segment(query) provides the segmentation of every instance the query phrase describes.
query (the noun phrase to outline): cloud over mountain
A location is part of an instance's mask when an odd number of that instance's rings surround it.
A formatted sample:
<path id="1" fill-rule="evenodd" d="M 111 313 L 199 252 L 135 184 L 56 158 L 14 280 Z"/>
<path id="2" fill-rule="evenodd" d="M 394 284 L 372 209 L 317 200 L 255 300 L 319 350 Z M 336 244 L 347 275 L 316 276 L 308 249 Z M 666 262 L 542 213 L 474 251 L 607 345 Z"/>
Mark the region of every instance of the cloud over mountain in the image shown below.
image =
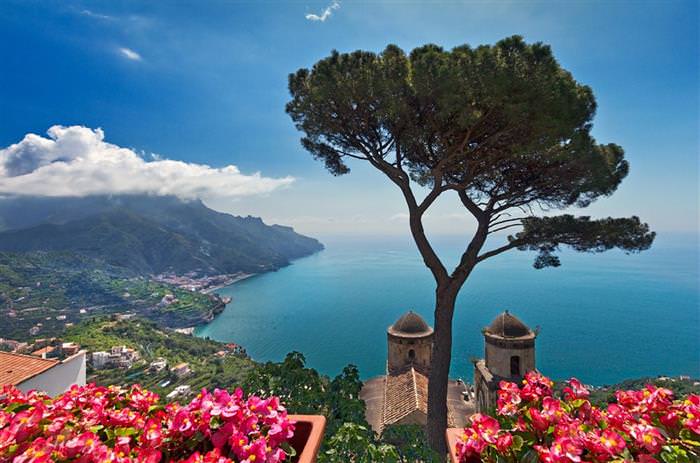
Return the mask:
<path id="1" fill-rule="evenodd" d="M 263 177 L 259 172 L 248 175 L 244 174 L 234 165 L 216 168 L 201 164 L 158 158 L 148 161 L 132 150 L 105 142 L 103 130 L 77 126 L 67 127 L 56 125 L 47 130 L 48 138 L 29 133 L 19 142 L 0 150 L 0 194 L 10 195 L 61 196 L 86 196 L 100 194 L 137 194 L 174 195 L 185 199 L 230 198 L 268 193 L 292 183 L 294 179 L 290 177 L 275 178 Z"/>

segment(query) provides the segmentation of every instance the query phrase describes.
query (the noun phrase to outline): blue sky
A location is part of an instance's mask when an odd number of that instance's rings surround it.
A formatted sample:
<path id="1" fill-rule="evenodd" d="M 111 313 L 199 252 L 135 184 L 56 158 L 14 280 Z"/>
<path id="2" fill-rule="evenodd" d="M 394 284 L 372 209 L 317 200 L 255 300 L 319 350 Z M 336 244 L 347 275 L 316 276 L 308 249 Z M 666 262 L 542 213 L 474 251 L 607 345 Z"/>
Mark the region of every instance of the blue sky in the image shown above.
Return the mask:
<path id="1" fill-rule="evenodd" d="M 285 223 L 309 234 L 354 233 L 407 233 L 402 198 L 379 174 L 357 164 L 349 176 L 333 178 L 299 146 L 299 135 L 283 109 L 288 99 L 287 75 L 300 67 L 308 67 L 334 49 L 379 51 L 392 42 L 407 50 L 429 42 L 449 48 L 461 44 L 491 43 L 514 34 L 550 44 L 560 62 L 581 82 L 592 86 L 599 104 L 593 133 L 600 142 L 616 142 L 625 148 L 632 171 L 616 194 L 577 214 L 626 216 L 636 214 L 660 231 L 692 231 L 698 228 L 698 2 L 582 2 L 364 2 L 345 0 L 333 7 L 333 2 L 169 2 L 43 2 L 3 0 L 0 4 L 0 149 L 21 141 L 28 132 L 44 137 L 51 125 L 79 125 L 104 131 L 105 141 L 146 155 L 215 167 L 237 166 L 244 181 L 254 184 L 257 171 L 268 186 L 248 195 L 214 195 L 205 201 L 213 207 L 233 213 L 259 215 L 269 222 Z M 454 197 L 441 200 L 427 219 L 429 231 L 449 234 L 470 225 Z M 309 14 L 320 16 L 330 7 L 324 21 L 306 19 Z"/>

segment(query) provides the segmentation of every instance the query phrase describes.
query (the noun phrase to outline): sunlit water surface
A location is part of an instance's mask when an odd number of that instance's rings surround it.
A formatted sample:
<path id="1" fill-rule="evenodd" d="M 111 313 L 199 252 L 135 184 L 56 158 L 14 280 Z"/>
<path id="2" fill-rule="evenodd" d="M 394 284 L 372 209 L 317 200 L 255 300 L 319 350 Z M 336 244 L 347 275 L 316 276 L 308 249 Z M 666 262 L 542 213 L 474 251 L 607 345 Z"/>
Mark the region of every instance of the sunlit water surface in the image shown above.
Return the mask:
<path id="1" fill-rule="evenodd" d="M 562 267 L 539 270 L 532 269 L 533 253 L 512 251 L 482 263 L 470 277 L 458 300 L 454 324 L 452 376 L 468 379 L 472 374 L 470 359 L 483 355 L 483 338 L 480 332 L 499 312 L 508 309 L 534 328 L 541 327 L 537 343 L 537 365 L 544 373 L 558 379 L 575 376 L 591 384 L 607 384 L 628 378 L 663 374 L 700 376 L 700 319 L 697 238 L 689 235 L 660 235 L 652 250 L 630 256 L 618 251 L 596 254 L 562 253 Z M 309 365 L 328 375 L 336 375 L 348 362 L 357 365 L 364 378 L 380 374 L 386 369 L 386 328 L 409 308 L 420 313 L 432 325 L 434 282 L 411 242 L 399 239 L 345 239 L 325 240 L 326 249 L 278 271 L 252 277 L 221 290 L 220 294 L 234 298 L 222 314 L 209 324 L 198 329 L 196 335 L 242 344 L 256 361 L 281 360 L 287 352 L 295 350 L 305 354 Z M 456 262 L 462 245 L 457 239 L 439 239 L 436 247 L 449 262 Z"/>

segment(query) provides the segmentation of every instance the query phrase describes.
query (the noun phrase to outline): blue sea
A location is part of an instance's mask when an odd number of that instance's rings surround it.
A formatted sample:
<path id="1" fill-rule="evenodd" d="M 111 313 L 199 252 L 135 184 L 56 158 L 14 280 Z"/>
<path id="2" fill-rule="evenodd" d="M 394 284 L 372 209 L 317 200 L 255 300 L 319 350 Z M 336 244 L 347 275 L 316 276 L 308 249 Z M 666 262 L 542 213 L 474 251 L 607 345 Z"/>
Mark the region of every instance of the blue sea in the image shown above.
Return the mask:
<path id="1" fill-rule="evenodd" d="M 470 380 L 473 374 L 470 359 L 483 356 L 483 338 L 480 331 L 501 311 L 508 309 L 530 326 L 541 328 L 536 347 L 537 367 L 555 380 L 574 376 L 590 384 L 611 384 L 627 378 L 663 375 L 688 375 L 700 378 L 700 300 L 697 235 L 661 234 L 650 251 L 628 255 L 617 250 L 598 254 L 561 252 L 562 267 L 536 270 L 531 266 L 535 253 L 511 251 L 481 263 L 475 270 L 460 294 L 455 315 L 451 376 Z M 196 335 L 243 344 L 253 359 L 280 361 L 288 351 L 301 351 L 306 357 L 308 365 L 327 375 L 336 375 L 348 362 L 358 366 L 363 379 L 384 373 L 386 358 L 386 328 L 408 309 L 415 310 L 432 325 L 434 282 L 409 238 L 335 238 L 324 240 L 325 250 L 277 271 L 254 276 L 218 291 L 234 299 L 219 317 L 196 331 Z M 435 247 L 447 263 L 456 263 L 465 243 L 453 237 L 437 238 Z"/>

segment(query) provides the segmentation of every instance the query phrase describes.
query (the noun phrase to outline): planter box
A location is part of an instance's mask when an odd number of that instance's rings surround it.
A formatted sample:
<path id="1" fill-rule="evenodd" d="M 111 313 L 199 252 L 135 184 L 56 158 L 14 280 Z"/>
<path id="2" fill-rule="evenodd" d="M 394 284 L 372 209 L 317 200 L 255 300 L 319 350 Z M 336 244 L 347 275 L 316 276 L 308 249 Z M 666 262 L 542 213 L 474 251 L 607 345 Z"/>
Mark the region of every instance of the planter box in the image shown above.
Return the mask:
<path id="1" fill-rule="evenodd" d="M 460 440 L 464 430 L 463 428 L 448 428 L 446 431 L 446 441 L 449 454 L 449 461 L 452 463 L 460 463 L 457 457 L 456 448 L 456 443 Z"/>
<path id="2" fill-rule="evenodd" d="M 290 419 L 296 422 L 294 435 L 290 441 L 290 445 L 296 450 L 296 455 L 292 460 L 293 463 L 315 463 L 322 442 L 326 424 L 326 417 L 319 415 L 289 415 Z"/>

